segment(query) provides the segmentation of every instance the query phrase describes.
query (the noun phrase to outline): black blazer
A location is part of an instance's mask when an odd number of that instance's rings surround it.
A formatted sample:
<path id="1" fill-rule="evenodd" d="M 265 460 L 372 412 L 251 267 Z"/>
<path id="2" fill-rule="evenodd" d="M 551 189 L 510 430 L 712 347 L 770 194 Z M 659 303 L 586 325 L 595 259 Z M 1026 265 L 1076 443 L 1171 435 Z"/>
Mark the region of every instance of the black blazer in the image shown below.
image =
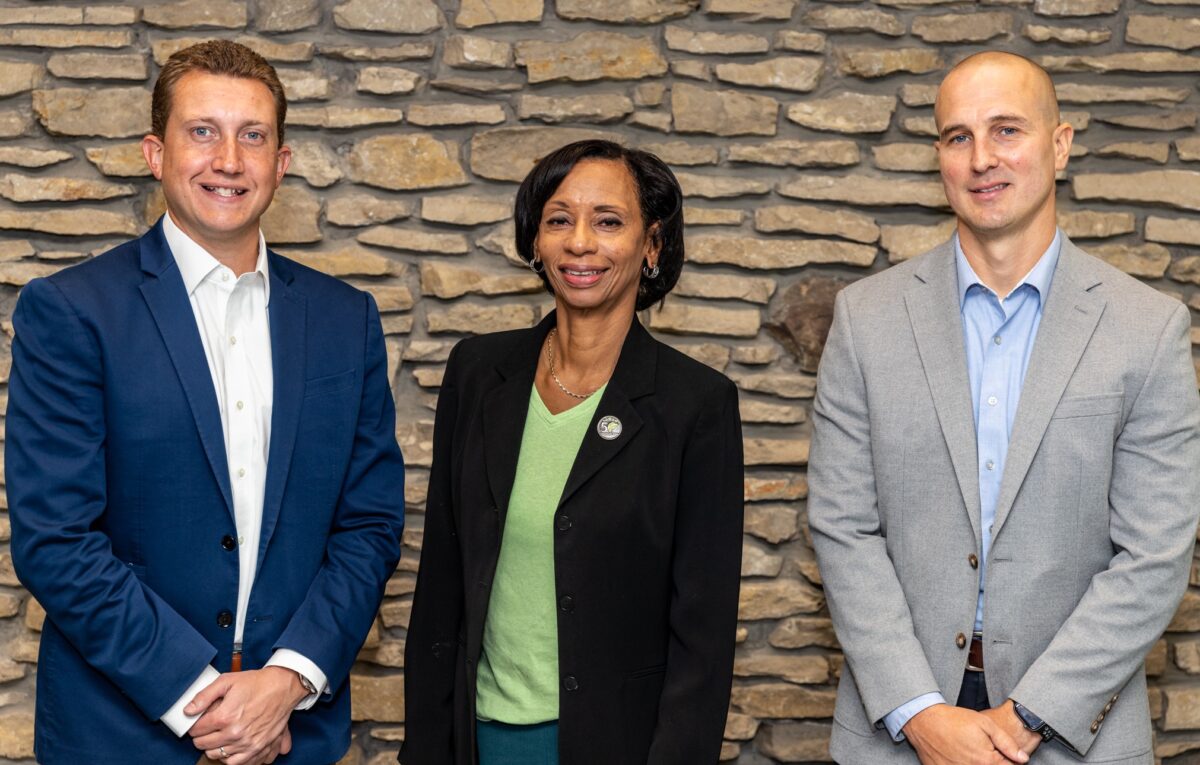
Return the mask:
<path id="1" fill-rule="evenodd" d="M 553 520 L 558 616 L 560 687 L 559 748 L 562 765 L 704 765 L 718 760 L 730 693 L 738 603 L 743 513 L 743 455 L 736 387 L 726 377 L 657 341 L 635 320 L 626 336 L 616 368 L 584 438 Z M 398 759 L 406 765 L 473 765 L 475 761 L 475 683 L 490 592 L 539 354 L 555 319 L 553 313 L 534 328 L 469 338 L 458 344 L 449 358 L 438 402 L 422 556 L 405 652 L 406 739 Z M 623 424 L 620 436 L 610 441 L 598 436 L 597 423 L 613 415 Z"/>

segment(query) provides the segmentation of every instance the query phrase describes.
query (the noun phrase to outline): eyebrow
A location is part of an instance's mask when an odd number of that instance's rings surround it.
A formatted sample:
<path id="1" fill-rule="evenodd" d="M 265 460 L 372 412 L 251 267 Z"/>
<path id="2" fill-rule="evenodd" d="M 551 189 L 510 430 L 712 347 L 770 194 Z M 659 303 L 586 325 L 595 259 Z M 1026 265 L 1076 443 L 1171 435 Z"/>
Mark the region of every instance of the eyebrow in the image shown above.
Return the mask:
<path id="1" fill-rule="evenodd" d="M 988 126 L 1006 122 L 1019 124 L 1023 126 L 1027 126 L 1031 124 L 1030 120 L 1017 114 L 1006 114 L 993 115 L 987 119 Z M 956 131 L 966 129 L 965 125 L 961 123 L 956 123 L 945 126 L 938 134 L 939 139 L 943 138 L 949 134 Z"/>
<path id="2" fill-rule="evenodd" d="M 608 212 L 625 213 L 626 209 L 620 205 L 606 204 L 601 204 L 594 207 L 595 210 L 601 212 Z M 547 201 L 545 208 L 569 209 L 570 205 L 560 200 L 552 199 Z"/>

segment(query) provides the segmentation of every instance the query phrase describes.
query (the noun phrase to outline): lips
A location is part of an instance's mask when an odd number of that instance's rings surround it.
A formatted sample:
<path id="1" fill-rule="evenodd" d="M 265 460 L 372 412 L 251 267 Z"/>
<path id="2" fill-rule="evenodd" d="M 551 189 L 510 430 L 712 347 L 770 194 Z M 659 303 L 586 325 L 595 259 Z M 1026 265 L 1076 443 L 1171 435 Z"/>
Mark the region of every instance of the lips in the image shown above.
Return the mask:
<path id="1" fill-rule="evenodd" d="M 247 189 L 227 186 L 204 184 L 200 185 L 206 192 L 222 198 L 230 199 L 242 196 L 247 192 Z"/>
<path id="2" fill-rule="evenodd" d="M 1006 182 L 998 182 L 970 189 L 970 192 L 974 194 L 983 195 L 993 194 L 1005 190 L 1011 185 Z"/>
<path id="3" fill-rule="evenodd" d="M 596 267 L 587 267 L 574 266 L 570 267 L 560 267 L 559 271 L 564 281 L 570 286 L 578 288 L 586 288 L 596 283 L 600 280 L 607 269 Z"/>

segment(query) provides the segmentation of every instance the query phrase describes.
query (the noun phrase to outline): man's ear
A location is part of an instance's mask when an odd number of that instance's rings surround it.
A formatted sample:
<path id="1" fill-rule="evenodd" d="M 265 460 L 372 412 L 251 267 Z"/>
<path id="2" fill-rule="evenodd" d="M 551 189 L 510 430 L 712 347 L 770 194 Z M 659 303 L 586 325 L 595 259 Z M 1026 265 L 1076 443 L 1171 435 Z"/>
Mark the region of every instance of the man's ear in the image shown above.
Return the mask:
<path id="1" fill-rule="evenodd" d="M 278 149 L 277 158 L 277 169 L 276 188 L 280 185 L 285 174 L 290 165 L 293 156 L 291 148 L 285 144 Z"/>
<path id="2" fill-rule="evenodd" d="M 143 137 L 141 144 L 142 152 L 146 162 L 153 175 L 156 179 L 161 181 L 162 177 L 162 166 L 164 146 L 162 139 L 154 135 L 150 134 Z"/>

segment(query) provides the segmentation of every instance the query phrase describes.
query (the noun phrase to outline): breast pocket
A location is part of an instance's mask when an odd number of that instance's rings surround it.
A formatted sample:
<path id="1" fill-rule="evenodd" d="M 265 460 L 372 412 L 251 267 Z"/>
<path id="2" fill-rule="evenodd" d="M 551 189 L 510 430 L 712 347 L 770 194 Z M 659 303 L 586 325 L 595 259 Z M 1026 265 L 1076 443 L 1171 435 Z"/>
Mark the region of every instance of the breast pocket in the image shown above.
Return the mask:
<path id="1" fill-rule="evenodd" d="M 1065 397 L 1061 399 L 1052 416 L 1055 420 L 1115 415 L 1121 412 L 1124 395 L 1120 392 Z"/>
<path id="2" fill-rule="evenodd" d="M 318 377 L 305 381 L 305 398 L 312 398 L 317 396 L 326 395 L 342 391 L 351 387 L 355 379 L 356 370 L 351 369 L 336 374 Z"/>

